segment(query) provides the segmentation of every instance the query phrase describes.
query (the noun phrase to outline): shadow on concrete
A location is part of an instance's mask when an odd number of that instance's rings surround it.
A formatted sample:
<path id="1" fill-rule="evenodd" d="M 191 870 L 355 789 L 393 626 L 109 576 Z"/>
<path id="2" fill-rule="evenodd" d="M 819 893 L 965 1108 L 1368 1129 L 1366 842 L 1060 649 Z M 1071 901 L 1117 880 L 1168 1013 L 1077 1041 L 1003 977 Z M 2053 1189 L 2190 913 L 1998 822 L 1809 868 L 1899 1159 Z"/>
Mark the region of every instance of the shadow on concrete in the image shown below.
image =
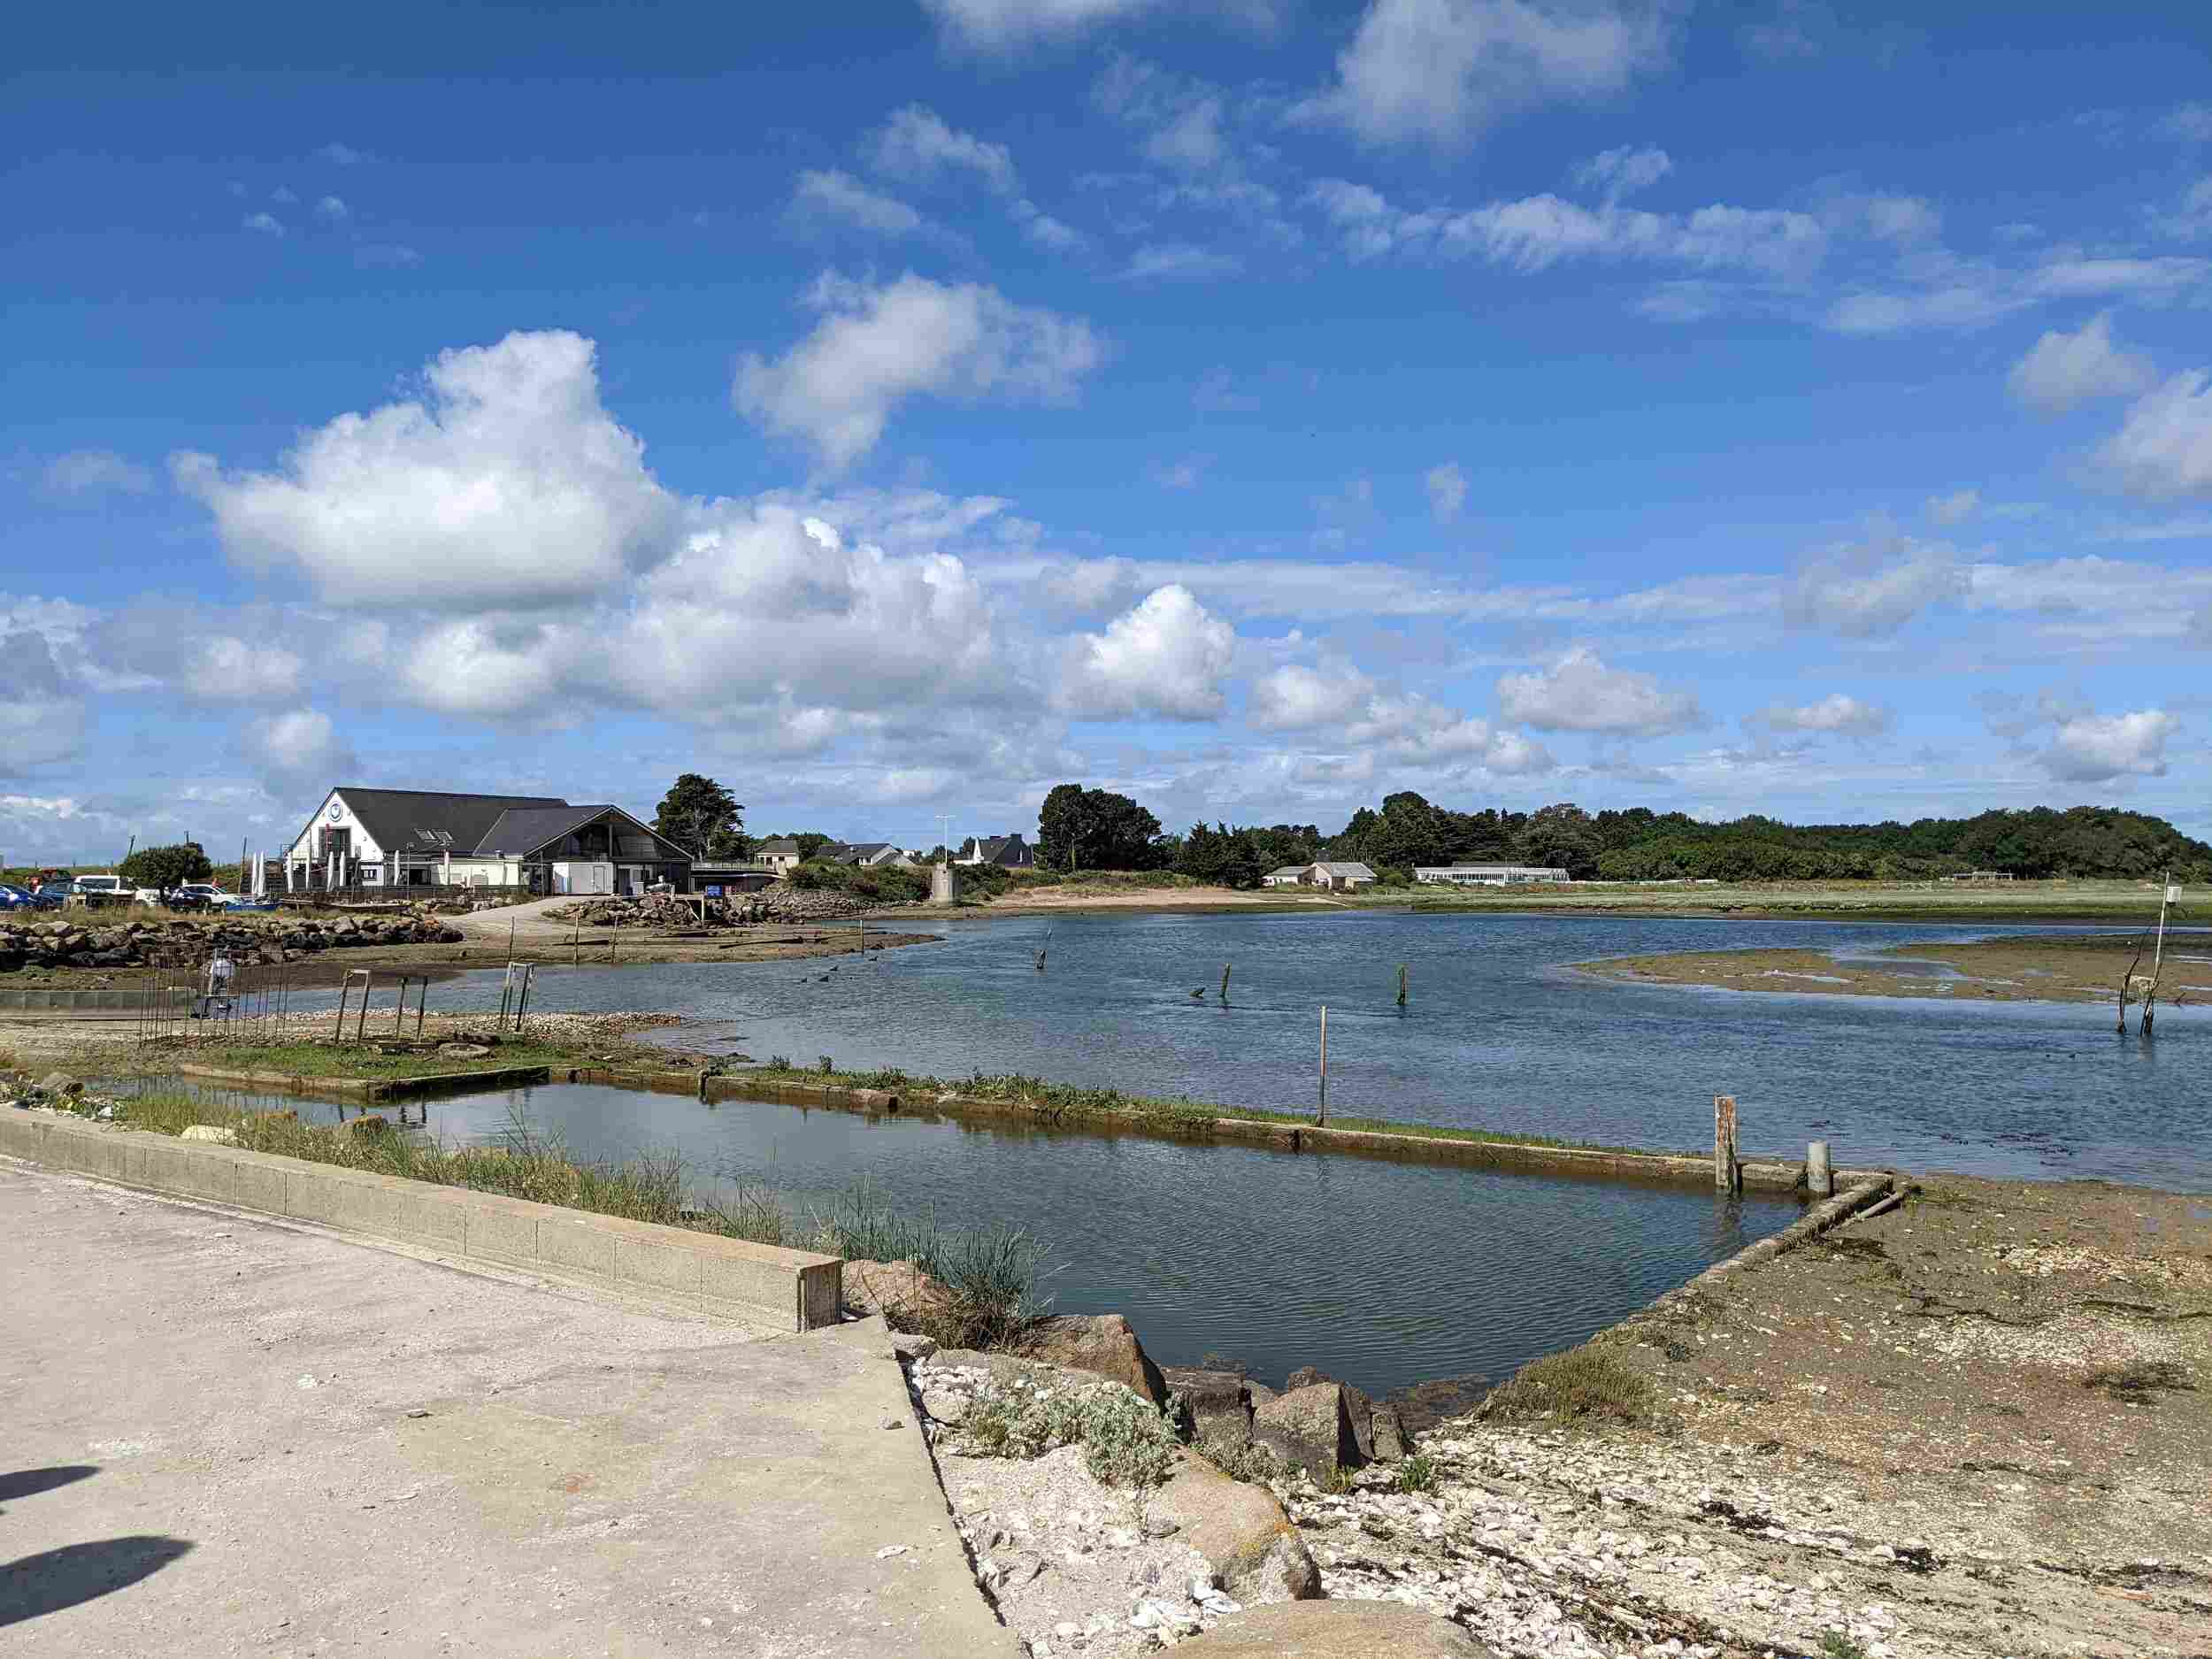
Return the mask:
<path id="1" fill-rule="evenodd" d="M 189 1552 L 194 1546 L 188 1540 L 159 1535 L 134 1535 L 50 1549 L 0 1565 L 0 1627 L 20 1623 L 96 1599 L 147 1578 Z"/>
<path id="2" fill-rule="evenodd" d="M 0 1503 L 45 1492 L 88 1477 L 100 1471 L 97 1465 L 63 1465 L 0 1472 Z"/>

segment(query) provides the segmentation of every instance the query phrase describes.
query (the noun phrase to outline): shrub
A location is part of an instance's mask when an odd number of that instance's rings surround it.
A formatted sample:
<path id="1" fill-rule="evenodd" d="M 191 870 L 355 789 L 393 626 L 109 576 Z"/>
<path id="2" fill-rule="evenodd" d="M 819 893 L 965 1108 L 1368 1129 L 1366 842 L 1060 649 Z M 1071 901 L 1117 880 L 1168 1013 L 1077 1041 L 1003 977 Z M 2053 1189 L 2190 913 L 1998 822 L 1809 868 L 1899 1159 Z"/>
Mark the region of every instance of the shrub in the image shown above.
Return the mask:
<path id="1" fill-rule="evenodd" d="M 1571 1423 L 1591 1417 L 1634 1425 L 1647 1420 L 1654 1392 L 1649 1380 L 1609 1353 L 1587 1346 L 1535 1360 L 1487 1395 L 1477 1412 L 1481 1417 Z"/>
<path id="2" fill-rule="evenodd" d="M 1437 1471 L 1432 1460 L 1425 1455 L 1417 1454 L 1406 1457 L 1397 1465 L 1395 1474 L 1396 1489 L 1402 1494 L 1419 1494 L 1434 1491 L 1437 1482 Z"/>
<path id="3" fill-rule="evenodd" d="M 1032 1458 L 1065 1445 L 1082 1443 L 1089 1472 L 1104 1484 L 1146 1488 L 1164 1484 L 1174 1472 L 1181 1447 L 1169 1418 L 1119 1384 L 1101 1384 L 1066 1393 L 995 1392 L 986 1396 L 970 1409 L 962 1434 L 979 1455 Z"/>

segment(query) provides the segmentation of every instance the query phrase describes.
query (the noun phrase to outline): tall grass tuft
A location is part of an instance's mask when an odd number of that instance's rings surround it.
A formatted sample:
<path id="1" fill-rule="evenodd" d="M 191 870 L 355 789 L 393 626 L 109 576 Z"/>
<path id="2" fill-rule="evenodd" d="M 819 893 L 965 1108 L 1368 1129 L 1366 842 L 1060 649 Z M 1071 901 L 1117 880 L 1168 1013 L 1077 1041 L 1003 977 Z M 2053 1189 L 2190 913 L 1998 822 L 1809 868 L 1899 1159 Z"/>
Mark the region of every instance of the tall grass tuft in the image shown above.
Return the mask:
<path id="1" fill-rule="evenodd" d="M 196 1123 L 231 1127 L 247 1149 L 661 1225 L 680 1226 L 772 1246 L 814 1248 L 854 1260 L 910 1261 L 945 1291 L 913 1307 L 886 1310 L 894 1328 L 931 1335 L 943 1346 L 984 1349 L 1009 1345 L 1042 1310 L 1034 1294 L 1044 1252 L 1031 1235 L 1008 1225 L 956 1232 L 897 1210 L 872 1187 L 858 1185 L 827 1210 L 798 1216 L 772 1191 L 740 1185 L 730 1200 L 694 1203 L 686 1198 L 690 1166 L 673 1150 L 648 1151 L 623 1164 L 588 1162 L 516 1113 L 495 1144 L 448 1146 L 404 1133 L 360 1134 L 351 1125 L 302 1123 L 294 1113 L 249 1112 L 173 1094 L 150 1093 L 122 1102 L 119 1116 L 133 1126 L 175 1135 Z"/>

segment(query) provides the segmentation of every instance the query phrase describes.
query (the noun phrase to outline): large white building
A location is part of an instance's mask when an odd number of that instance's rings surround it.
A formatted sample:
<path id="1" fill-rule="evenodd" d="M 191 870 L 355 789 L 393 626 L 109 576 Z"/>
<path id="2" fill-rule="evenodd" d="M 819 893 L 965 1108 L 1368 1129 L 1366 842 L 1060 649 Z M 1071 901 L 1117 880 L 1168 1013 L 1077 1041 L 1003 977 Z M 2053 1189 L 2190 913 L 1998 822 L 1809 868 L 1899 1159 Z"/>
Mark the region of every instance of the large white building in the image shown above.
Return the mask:
<path id="1" fill-rule="evenodd" d="M 1414 872 L 1417 882 L 1463 886 L 1473 885 L 1506 886 L 1548 883 L 1568 883 L 1572 879 L 1566 868 L 1494 864 L 1458 864 L 1448 866 L 1417 866 Z"/>
<path id="2" fill-rule="evenodd" d="M 343 787 L 333 787 L 284 856 L 285 887 L 294 892 L 349 887 L 470 887 L 521 888 L 542 894 L 638 893 L 660 881 L 687 891 L 692 860 L 687 853 L 618 806 L 573 805 L 557 798 L 468 795 Z"/>

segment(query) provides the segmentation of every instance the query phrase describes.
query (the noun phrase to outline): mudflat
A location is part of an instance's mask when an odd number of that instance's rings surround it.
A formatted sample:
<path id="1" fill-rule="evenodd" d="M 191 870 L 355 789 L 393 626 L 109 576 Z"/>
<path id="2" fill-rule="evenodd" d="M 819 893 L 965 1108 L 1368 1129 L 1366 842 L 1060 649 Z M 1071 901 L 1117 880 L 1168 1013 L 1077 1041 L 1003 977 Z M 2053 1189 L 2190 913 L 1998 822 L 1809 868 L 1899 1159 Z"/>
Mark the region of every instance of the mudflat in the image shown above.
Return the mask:
<path id="1" fill-rule="evenodd" d="M 2122 980 L 2130 973 L 2148 975 L 2153 957 L 2147 949 L 2138 955 L 2137 934 L 2017 937 L 1956 943 L 1905 943 L 1847 955 L 1806 948 L 1671 953 L 1606 959 L 1578 964 L 1584 972 L 1621 980 L 1760 991 L 1946 999 L 2116 1002 Z M 2175 1005 L 2212 999 L 2212 935 L 2170 932 L 2158 992 L 2161 1004 Z M 2141 1002 L 2140 985 L 2129 994 L 2131 1007 Z"/>

